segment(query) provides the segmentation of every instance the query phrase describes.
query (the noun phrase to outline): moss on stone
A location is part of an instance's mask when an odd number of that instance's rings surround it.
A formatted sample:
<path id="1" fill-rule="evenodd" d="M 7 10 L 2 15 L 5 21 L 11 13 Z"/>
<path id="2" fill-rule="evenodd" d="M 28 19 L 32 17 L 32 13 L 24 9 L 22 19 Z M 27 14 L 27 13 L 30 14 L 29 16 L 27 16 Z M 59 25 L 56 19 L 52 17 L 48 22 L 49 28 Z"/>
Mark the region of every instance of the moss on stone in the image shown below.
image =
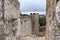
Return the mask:
<path id="1" fill-rule="evenodd" d="M 60 31 L 60 23 L 58 24 L 57 25 Z"/>

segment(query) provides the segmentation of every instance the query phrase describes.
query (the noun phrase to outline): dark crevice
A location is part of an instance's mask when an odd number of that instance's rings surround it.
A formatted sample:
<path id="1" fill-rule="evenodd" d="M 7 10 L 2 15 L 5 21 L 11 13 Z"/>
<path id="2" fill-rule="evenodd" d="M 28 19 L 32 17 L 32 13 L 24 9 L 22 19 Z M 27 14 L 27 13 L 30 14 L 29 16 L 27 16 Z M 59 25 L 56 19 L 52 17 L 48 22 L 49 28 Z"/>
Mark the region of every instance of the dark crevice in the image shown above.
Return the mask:
<path id="1" fill-rule="evenodd" d="M 59 0 L 57 0 L 56 2 L 57 4 Z"/>
<path id="2" fill-rule="evenodd" d="M 4 22 L 4 0 L 1 1 L 2 5 L 1 4 L 2 11 L 2 19 Z"/>

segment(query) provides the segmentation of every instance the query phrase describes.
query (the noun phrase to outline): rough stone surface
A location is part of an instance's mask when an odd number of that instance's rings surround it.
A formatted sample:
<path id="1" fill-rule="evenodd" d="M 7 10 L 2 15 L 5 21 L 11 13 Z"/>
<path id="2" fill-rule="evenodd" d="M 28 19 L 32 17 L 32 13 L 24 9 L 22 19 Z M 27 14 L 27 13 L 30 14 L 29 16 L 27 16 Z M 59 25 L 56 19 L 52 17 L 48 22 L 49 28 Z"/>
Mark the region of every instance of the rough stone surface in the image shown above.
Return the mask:
<path id="1" fill-rule="evenodd" d="M 4 8 L 5 12 L 4 10 L 4 15 L 5 19 L 16 18 L 20 17 L 20 16 L 19 12 L 20 14 L 19 7 L 18 0 L 17 1 L 13 0 L 5 0 L 4 6 L 5 4 Z"/>
<path id="2" fill-rule="evenodd" d="M 31 35 L 32 33 L 32 28 L 31 21 L 31 17 L 29 16 L 21 16 L 21 24 L 20 35 L 23 36 Z"/>
<path id="3" fill-rule="evenodd" d="M 39 14 L 37 13 L 31 13 L 31 17 L 32 25 L 32 34 L 35 34 L 37 37 L 39 33 Z"/>
<path id="4" fill-rule="evenodd" d="M 50 40 L 54 40 L 52 38 L 54 37 L 52 33 L 53 33 L 52 29 L 56 27 L 54 27 L 55 19 L 54 20 L 55 12 L 55 0 L 47 0 L 46 6 L 47 4 L 46 9 L 47 7 L 46 12 L 46 24 L 47 22 L 46 27 L 46 36 L 47 38 L 45 39 Z"/>
<path id="5" fill-rule="evenodd" d="M 45 37 L 36 37 L 24 36 L 26 37 L 22 37 L 19 39 L 17 40 L 45 40 Z"/>
<path id="6" fill-rule="evenodd" d="M 29 16 L 21 16 L 21 24 L 20 35 L 25 36 L 33 34 L 34 35 L 39 36 L 40 35 L 39 30 L 39 14 L 37 13 L 33 13 Z"/>
<path id="7" fill-rule="evenodd" d="M 20 12 L 19 8 L 20 10 L 18 0 L 0 0 L 0 40 L 16 40 L 16 38 L 19 34 L 20 36 L 20 25 L 21 27 L 19 16 L 20 18 Z"/>
<path id="8" fill-rule="evenodd" d="M 56 10 L 56 6 L 57 4 L 56 3 L 60 2 L 56 0 L 47 0 L 47 14 L 46 19 L 47 23 L 46 28 L 46 34 L 47 40 L 60 40 L 60 36 L 58 26 L 57 27 L 58 21 L 57 23 L 58 19 L 55 17 L 57 16 L 56 13 L 57 15 Z M 57 11 L 58 11 L 58 10 L 57 9 Z M 57 20 L 56 21 L 56 19 L 57 19 Z"/>

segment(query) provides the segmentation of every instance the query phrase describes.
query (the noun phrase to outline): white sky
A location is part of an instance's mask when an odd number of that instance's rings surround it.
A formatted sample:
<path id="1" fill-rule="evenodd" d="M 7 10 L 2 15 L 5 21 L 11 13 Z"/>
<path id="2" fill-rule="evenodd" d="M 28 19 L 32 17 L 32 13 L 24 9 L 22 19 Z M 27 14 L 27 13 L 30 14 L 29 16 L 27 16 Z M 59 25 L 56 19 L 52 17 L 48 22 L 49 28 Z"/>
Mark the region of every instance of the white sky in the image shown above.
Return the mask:
<path id="1" fill-rule="evenodd" d="M 19 0 L 20 2 L 20 8 L 21 12 L 25 12 L 23 13 L 28 12 L 40 12 L 40 14 L 43 14 L 41 12 L 43 12 L 44 15 L 46 12 L 46 0 Z"/>

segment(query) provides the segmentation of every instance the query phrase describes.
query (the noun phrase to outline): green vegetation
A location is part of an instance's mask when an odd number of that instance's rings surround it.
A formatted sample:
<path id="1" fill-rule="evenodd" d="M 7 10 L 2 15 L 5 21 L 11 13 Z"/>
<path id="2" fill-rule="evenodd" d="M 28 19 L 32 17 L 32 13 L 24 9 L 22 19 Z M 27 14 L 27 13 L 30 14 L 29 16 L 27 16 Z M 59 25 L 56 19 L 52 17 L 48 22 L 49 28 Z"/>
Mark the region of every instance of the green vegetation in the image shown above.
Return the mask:
<path id="1" fill-rule="evenodd" d="M 46 24 L 46 16 L 44 15 L 40 15 L 39 20 L 40 27 L 41 26 L 45 26 Z M 22 16 L 30 16 L 27 14 L 19 14 Z"/>
<path id="2" fill-rule="evenodd" d="M 46 17 L 43 15 L 42 14 L 39 18 L 39 22 L 40 26 L 45 26 L 46 24 Z"/>
<path id="3" fill-rule="evenodd" d="M 57 25 L 60 31 L 60 23 L 58 24 Z"/>
<path id="4" fill-rule="evenodd" d="M 22 16 L 30 16 L 27 14 L 19 14 Z"/>

